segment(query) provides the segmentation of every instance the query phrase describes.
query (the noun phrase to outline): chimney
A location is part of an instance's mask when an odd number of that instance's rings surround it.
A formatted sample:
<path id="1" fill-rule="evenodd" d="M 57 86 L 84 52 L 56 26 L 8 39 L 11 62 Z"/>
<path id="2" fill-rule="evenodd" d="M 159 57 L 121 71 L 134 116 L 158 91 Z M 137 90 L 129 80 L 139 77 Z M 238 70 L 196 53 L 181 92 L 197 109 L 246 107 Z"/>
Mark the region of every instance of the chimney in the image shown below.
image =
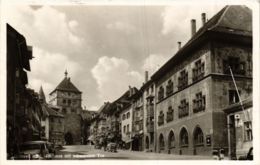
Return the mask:
<path id="1" fill-rule="evenodd" d="M 149 74 L 148 76 L 148 71 L 145 71 L 145 83 L 149 81 L 148 80 Z"/>
<path id="2" fill-rule="evenodd" d="M 129 87 L 129 97 L 133 96 L 132 95 L 132 89 L 130 85 Z"/>
<path id="3" fill-rule="evenodd" d="M 202 13 L 201 16 L 202 22 L 202 26 L 204 26 L 206 22 L 206 13 Z"/>
<path id="4" fill-rule="evenodd" d="M 181 42 L 179 40 L 178 44 L 178 48 L 180 51 L 181 47 Z"/>
<path id="5" fill-rule="evenodd" d="M 197 20 L 193 19 L 191 21 L 191 36 L 193 36 L 196 32 L 196 21 Z"/>

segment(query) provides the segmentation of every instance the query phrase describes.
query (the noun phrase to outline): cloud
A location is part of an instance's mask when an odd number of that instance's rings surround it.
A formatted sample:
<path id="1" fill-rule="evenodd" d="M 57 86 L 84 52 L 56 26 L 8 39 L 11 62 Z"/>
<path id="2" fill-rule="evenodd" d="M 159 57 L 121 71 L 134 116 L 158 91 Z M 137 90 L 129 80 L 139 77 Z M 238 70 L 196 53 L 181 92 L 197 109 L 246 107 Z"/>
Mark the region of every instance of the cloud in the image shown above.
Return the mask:
<path id="1" fill-rule="evenodd" d="M 108 29 L 117 30 L 125 32 L 128 34 L 130 34 L 130 33 L 135 31 L 135 27 L 132 25 L 128 23 L 124 22 L 117 21 L 117 22 L 107 24 L 106 27 Z"/>
<path id="2" fill-rule="evenodd" d="M 120 58 L 103 56 L 104 57 L 100 57 L 96 65 L 92 68 L 91 72 L 97 83 L 98 84 L 98 88 L 99 96 L 102 101 L 113 101 L 119 97 L 127 90 L 129 85 L 131 86 L 135 86 L 139 87 L 141 85 L 142 81 L 142 76 L 136 71 L 130 69 L 130 67 L 129 63 L 125 60 Z"/>
<path id="3" fill-rule="evenodd" d="M 66 55 L 58 53 L 51 53 L 41 49 L 37 47 L 33 47 L 33 54 L 34 58 L 30 61 L 31 69 L 34 72 L 28 72 L 29 78 L 29 86 L 38 91 L 41 85 L 42 85 L 45 90 L 45 94 L 48 95 L 58 84 L 63 78 L 65 69 L 67 69 L 69 74 L 68 76 L 72 75 L 76 75 L 76 74 L 81 68 L 77 63 L 69 59 Z M 73 82 L 73 77 L 72 80 Z"/>
<path id="4" fill-rule="evenodd" d="M 163 26 L 161 32 L 164 35 L 173 34 L 177 38 L 181 38 L 181 36 L 185 36 L 185 39 L 182 40 L 184 40 L 188 39 L 191 35 L 190 24 L 190 20 L 192 19 L 196 19 L 197 25 L 197 31 L 201 26 L 201 13 L 206 13 L 207 17 L 207 19 L 209 19 L 218 11 L 222 8 L 223 8 L 223 5 L 184 5 L 178 6 L 179 5 L 175 6 L 171 6 L 165 7 L 165 8 L 161 15 L 163 22 Z M 187 32 L 190 35 L 186 35 Z"/>
<path id="5" fill-rule="evenodd" d="M 79 25 L 78 21 L 72 20 L 68 20 L 65 13 L 59 11 L 49 6 L 44 6 L 35 10 L 28 6 L 18 6 L 13 5 L 5 7 L 5 12 L 6 20 L 10 25 L 19 30 L 27 39 L 29 43 L 33 43 L 33 45 L 47 50 L 51 52 L 57 52 L 70 53 L 78 50 L 82 43 L 84 39 L 74 33 Z"/>
<path id="6" fill-rule="evenodd" d="M 158 54 L 152 54 L 150 55 L 144 60 L 142 68 L 144 71 L 148 71 L 150 76 L 158 70 L 170 57 L 165 56 Z"/>

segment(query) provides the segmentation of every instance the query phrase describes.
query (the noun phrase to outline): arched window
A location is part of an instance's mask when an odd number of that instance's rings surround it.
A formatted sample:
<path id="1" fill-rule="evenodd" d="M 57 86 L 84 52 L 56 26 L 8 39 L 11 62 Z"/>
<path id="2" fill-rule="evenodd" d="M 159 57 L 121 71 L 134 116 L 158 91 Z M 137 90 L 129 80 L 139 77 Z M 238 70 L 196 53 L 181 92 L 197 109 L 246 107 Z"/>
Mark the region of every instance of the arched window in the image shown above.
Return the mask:
<path id="1" fill-rule="evenodd" d="M 165 145 L 164 138 L 162 134 L 160 134 L 159 139 L 159 144 L 160 150 L 163 150 Z"/>
<path id="2" fill-rule="evenodd" d="M 123 120 L 125 120 L 126 116 L 127 115 L 123 114 L 122 119 Z"/>
<path id="3" fill-rule="evenodd" d="M 146 149 L 149 149 L 149 138 L 150 137 L 146 136 Z"/>
<path id="4" fill-rule="evenodd" d="M 168 138 L 168 147 L 169 149 L 175 147 L 175 136 L 173 132 L 174 131 L 170 131 Z"/>
<path id="5" fill-rule="evenodd" d="M 188 145 L 188 133 L 186 129 L 186 128 L 183 127 L 180 132 L 180 147 L 187 147 Z"/>
<path id="6" fill-rule="evenodd" d="M 199 145 L 203 145 L 204 143 L 203 144 L 204 140 L 204 136 L 202 131 L 200 127 L 196 127 L 193 134 L 193 138 L 194 144 L 195 146 Z"/>

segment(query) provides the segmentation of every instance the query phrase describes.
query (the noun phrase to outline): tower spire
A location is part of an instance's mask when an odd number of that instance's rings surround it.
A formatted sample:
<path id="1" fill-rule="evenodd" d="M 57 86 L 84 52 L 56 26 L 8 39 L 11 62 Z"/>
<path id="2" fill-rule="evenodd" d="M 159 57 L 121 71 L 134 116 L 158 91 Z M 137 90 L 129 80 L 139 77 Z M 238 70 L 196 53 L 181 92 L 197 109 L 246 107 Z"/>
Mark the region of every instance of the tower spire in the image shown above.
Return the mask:
<path id="1" fill-rule="evenodd" d="M 43 89 L 41 85 L 39 92 L 39 99 L 42 103 L 46 103 L 45 95 Z"/>
<path id="2" fill-rule="evenodd" d="M 68 74 L 67 70 L 66 68 L 64 75 L 65 74 L 66 79 Z"/>

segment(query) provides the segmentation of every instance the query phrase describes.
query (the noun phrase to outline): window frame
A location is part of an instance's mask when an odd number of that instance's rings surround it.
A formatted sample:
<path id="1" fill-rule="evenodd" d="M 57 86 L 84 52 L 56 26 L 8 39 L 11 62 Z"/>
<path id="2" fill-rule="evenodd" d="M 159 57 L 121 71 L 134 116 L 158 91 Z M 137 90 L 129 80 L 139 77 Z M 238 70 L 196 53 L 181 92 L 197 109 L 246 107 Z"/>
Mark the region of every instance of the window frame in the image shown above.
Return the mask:
<path id="1" fill-rule="evenodd" d="M 252 123 L 251 121 L 247 121 L 245 122 L 244 123 L 244 141 L 247 142 L 252 141 L 253 140 L 253 136 Z M 250 127 L 246 127 L 246 124 L 250 124 L 248 126 Z M 250 134 L 250 138 L 248 138 L 248 135 Z M 249 134 L 248 133 L 249 131 Z"/>

